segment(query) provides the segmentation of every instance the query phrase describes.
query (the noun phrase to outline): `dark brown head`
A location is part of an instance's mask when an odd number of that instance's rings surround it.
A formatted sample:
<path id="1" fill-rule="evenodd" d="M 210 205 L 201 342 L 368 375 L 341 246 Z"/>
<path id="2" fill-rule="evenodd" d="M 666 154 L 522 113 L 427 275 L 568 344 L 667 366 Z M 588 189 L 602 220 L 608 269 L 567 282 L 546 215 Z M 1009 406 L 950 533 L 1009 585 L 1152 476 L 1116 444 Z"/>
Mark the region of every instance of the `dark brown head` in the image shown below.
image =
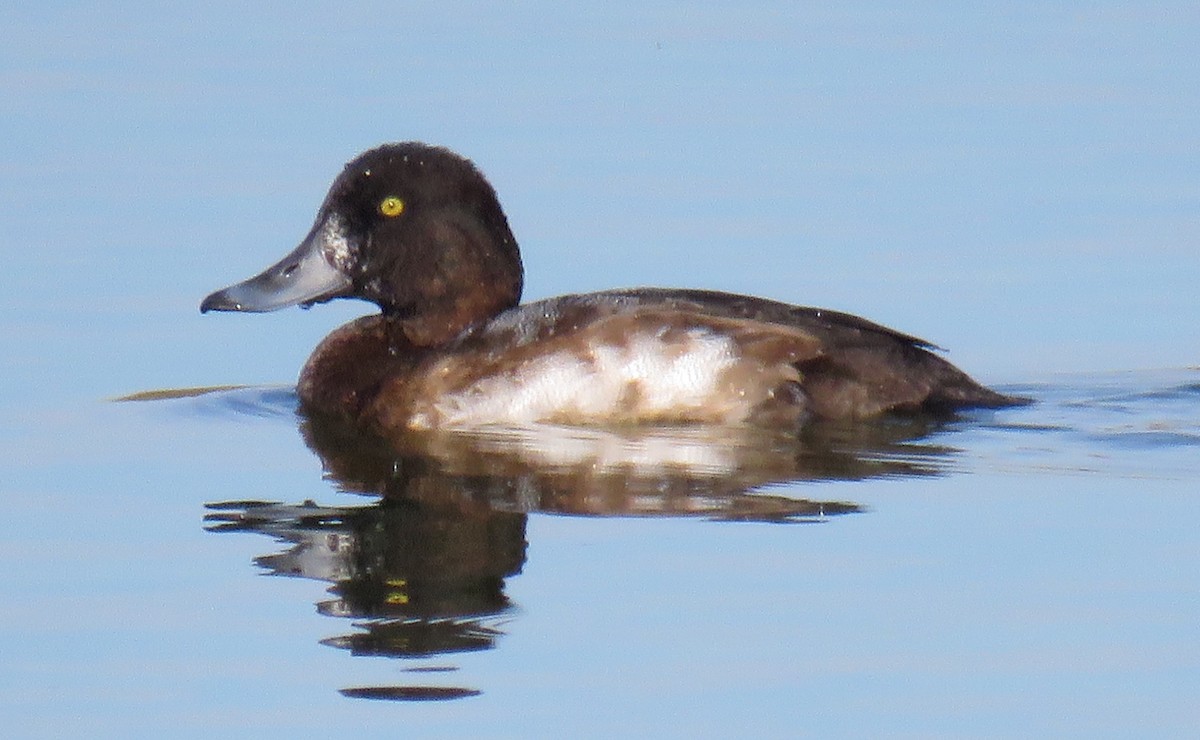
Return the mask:
<path id="1" fill-rule="evenodd" d="M 309 234 L 291 254 L 259 275 L 206 297 L 200 311 L 269 311 L 293 305 L 309 305 L 342 297 L 360 298 L 375 303 L 388 316 L 402 322 L 412 343 L 425 346 L 446 342 L 467 327 L 519 303 L 523 277 L 518 247 L 492 187 L 471 162 L 445 149 L 417 143 L 388 144 L 364 153 L 348 164 L 332 185 Z"/>

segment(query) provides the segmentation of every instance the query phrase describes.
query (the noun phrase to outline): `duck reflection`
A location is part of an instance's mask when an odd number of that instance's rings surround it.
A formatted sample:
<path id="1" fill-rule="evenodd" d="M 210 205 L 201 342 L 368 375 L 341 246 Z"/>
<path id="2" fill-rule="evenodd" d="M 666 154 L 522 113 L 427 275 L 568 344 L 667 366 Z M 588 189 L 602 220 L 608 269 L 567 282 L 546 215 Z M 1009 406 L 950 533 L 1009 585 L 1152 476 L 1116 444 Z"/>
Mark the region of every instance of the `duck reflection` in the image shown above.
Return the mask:
<path id="1" fill-rule="evenodd" d="M 327 477 L 342 491 L 371 495 L 377 499 L 365 505 L 326 506 L 311 502 L 228 501 L 207 504 L 206 526 L 212 531 L 255 531 L 289 544 L 285 550 L 256 558 L 255 563 L 273 574 L 327 580 L 331 597 L 317 604 L 321 614 L 354 620 L 354 631 L 323 642 L 361 655 L 422 659 L 493 648 L 513 606 L 505 594 L 505 579 L 520 573 L 526 558 L 526 516 L 533 511 L 588 516 L 693 516 L 724 520 L 809 523 L 861 510 L 855 503 L 811 500 L 763 490 L 786 482 L 937 474 L 951 451 L 921 442 L 937 425 L 928 419 L 905 419 L 870 425 L 825 426 L 806 430 L 802 436 L 724 429 L 587 430 L 543 427 L 476 434 L 427 434 L 381 439 L 317 417 L 302 417 L 300 427 L 306 442 L 322 460 Z M 397 699 L 440 699 L 477 694 L 473 689 L 401 686 L 344 688 L 348 696 Z"/>

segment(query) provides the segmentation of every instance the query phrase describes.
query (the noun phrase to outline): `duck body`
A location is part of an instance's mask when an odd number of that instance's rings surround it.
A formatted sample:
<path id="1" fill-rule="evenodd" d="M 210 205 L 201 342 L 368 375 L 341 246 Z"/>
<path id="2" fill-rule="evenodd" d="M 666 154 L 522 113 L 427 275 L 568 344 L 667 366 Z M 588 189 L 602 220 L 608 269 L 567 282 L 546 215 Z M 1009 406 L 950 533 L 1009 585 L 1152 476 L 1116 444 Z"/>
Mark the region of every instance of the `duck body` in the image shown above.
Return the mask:
<path id="1" fill-rule="evenodd" d="M 201 310 L 260 311 L 345 297 L 365 298 L 379 305 L 382 313 L 351 321 L 322 340 L 303 369 L 296 390 L 310 412 L 342 418 L 386 433 L 414 429 L 474 429 L 493 425 L 562 424 L 746 424 L 792 428 L 819 419 L 867 419 L 890 413 L 946 412 L 965 407 L 997 407 L 1022 402 L 985 388 L 933 352 L 930 343 L 848 314 L 717 292 L 647 288 L 565 296 L 519 305 L 523 274 L 518 248 L 491 186 L 470 162 L 444 149 L 413 143 L 378 147 L 353 160 L 334 183 L 307 238 L 291 254 L 256 277 L 212 294 L 202 303 Z"/>

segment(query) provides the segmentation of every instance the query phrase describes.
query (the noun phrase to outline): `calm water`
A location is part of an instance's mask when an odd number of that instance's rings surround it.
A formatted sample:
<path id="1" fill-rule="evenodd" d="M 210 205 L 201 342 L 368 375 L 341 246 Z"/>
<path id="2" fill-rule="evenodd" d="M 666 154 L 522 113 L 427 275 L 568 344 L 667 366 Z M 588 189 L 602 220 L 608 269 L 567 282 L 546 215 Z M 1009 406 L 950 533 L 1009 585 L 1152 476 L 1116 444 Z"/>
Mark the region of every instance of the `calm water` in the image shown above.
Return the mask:
<path id="1" fill-rule="evenodd" d="M 565 430 L 545 437 L 419 438 L 396 450 L 297 418 L 289 388 L 242 388 L 183 398 L 104 403 L 39 423 L 47 434 L 16 467 L 24 496 L 10 499 L 5 551 L 12 597 L 5 604 L 5 714 L 31 734 L 270 730 L 284 735 L 346 725 L 451 736 L 476 731 L 521 737 L 575 727 L 588 734 L 660 732 L 673 735 L 810 734 L 1175 734 L 1195 725 L 1198 616 L 1195 521 L 1200 512 L 1200 369 L 1062 377 L 1045 384 L 1004 388 L 1037 397 L 1038 405 L 937 424 L 908 423 L 812 431 L 799 441 L 774 438 L 715 439 L 699 431 L 616 434 Z"/>
<path id="2" fill-rule="evenodd" d="M 299 1 L 286 10 L 215 4 L 174 8 L 53 3 L 0 11 L 0 457 L 0 559 L 0 717 L 11 736 L 313 736 L 348 731 L 425 736 L 1196 736 L 1200 726 L 1200 202 L 1200 11 L 1188 3 L 1018 4 L 984 12 L 954 3 L 853 3 L 822 10 L 794 4 L 547 4 L 327 7 Z M 493 178 L 524 250 L 529 297 L 640 284 L 717 288 L 852 311 L 950 347 L 949 357 L 986 383 L 1037 399 L 1027 407 L 934 421 L 812 429 L 799 439 L 675 430 L 620 433 L 563 429 L 475 438 L 415 437 L 391 448 L 298 417 L 291 383 L 313 344 L 364 307 L 342 304 L 262 316 L 199 316 L 199 298 L 274 261 L 302 236 L 340 163 L 380 141 L 412 138 L 447 144 L 473 157 Z"/>

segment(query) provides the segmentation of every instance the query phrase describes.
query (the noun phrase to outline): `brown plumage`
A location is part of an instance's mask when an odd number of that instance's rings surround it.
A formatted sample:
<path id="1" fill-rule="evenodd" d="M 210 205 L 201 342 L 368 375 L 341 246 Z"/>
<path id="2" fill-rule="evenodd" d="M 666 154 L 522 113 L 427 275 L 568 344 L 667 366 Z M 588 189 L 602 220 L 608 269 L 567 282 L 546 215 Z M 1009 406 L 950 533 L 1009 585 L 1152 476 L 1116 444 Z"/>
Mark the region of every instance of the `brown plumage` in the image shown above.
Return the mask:
<path id="1" fill-rule="evenodd" d="M 260 311 L 345 297 L 363 298 L 379 305 L 381 314 L 356 320 L 336 330 L 317 347 L 301 374 L 298 391 L 304 406 L 315 412 L 347 418 L 383 431 L 522 423 L 631 424 L 658 423 L 746 424 L 792 427 L 818 419 L 866 419 L 889 413 L 946 412 L 965 407 L 997 407 L 1023 402 L 985 388 L 939 356 L 927 342 L 848 314 L 717 292 L 647 288 L 568 296 L 518 306 L 523 277 L 519 250 L 491 186 L 473 164 L 446 150 L 415 143 L 380 146 L 352 161 L 334 183 L 307 238 L 294 252 L 259 276 L 207 297 L 201 310 Z"/>

